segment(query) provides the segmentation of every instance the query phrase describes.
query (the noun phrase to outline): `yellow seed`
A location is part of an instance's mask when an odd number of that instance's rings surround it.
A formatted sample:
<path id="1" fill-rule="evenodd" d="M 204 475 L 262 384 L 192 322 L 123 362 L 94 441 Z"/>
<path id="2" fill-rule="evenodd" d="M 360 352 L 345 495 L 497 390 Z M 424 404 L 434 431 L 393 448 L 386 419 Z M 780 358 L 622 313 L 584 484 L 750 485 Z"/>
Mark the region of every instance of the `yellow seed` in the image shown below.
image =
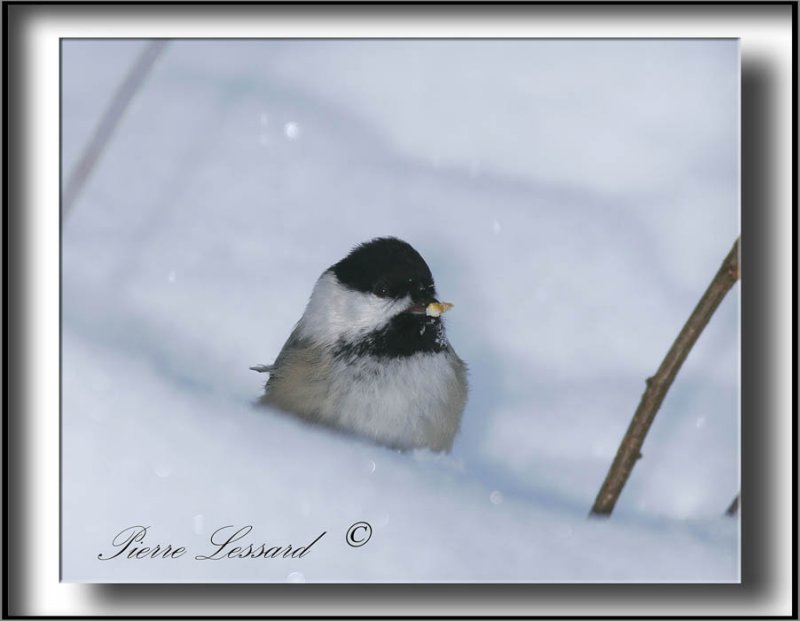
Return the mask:
<path id="1" fill-rule="evenodd" d="M 426 308 L 426 315 L 433 317 L 438 317 L 445 312 L 454 306 L 453 304 L 444 302 L 439 303 L 433 303 L 429 304 Z"/>

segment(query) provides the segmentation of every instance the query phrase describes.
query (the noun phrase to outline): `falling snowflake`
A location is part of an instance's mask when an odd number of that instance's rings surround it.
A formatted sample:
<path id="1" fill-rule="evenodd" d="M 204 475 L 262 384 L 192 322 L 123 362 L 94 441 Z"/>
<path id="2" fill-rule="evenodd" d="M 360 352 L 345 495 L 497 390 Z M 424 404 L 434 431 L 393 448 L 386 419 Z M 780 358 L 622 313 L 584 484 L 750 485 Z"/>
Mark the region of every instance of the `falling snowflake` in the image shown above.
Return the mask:
<path id="1" fill-rule="evenodd" d="M 300 133 L 300 127 L 298 123 L 290 121 L 285 124 L 284 128 L 284 132 L 286 136 L 289 140 L 294 140 L 298 138 Z"/>

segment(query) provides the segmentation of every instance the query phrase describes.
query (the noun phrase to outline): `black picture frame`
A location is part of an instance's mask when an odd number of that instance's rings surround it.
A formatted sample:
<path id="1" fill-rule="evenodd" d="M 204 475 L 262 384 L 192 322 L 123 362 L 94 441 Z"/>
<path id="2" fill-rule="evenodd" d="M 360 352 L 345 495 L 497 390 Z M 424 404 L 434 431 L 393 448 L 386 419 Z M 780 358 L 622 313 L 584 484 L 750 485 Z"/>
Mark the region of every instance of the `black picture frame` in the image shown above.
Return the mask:
<path id="1" fill-rule="evenodd" d="M 791 360 L 787 355 L 787 318 L 794 334 L 796 243 L 792 229 L 791 258 L 775 233 L 793 227 L 796 204 L 796 176 L 788 187 L 784 171 L 796 165 L 796 107 L 797 5 L 791 2 L 695 4 L 687 3 L 617 4 L 504 3 L 460 5 L 406 3 L 311 5 L 122 3 L 118 4 L 9 2 L 3 4 L 4 76 L 4 295 L 8 303 L 4 319 L 4 498 L 5 502 L 3 612 L 5 618 L 99 617 L 134 618 L 153 615 L 164 618 L 278 618 L 291 615 L 303 618 L 407 618 L 413 616 L 448 618 L 667 618 L 687 615 L 696 618 L 791 618 L 797 616 L 796 448 L 794 436 L 796 342 L 791 343 Z M 25 70 L 30 59 L 32 27 L 45 21 L 78 24 L 83 20 L 160 19 L 170 14 L 193 20 L 214 19 L 215 14 L 270 10 L 317 20 L 407 17 L 419 21 L 436 14 L 467 19 L 489 15 L 509 22 L 522 14 L 543 19 L 556 17 L 597 29 L 596 37 L 625 21 L 644 24 L 724 22 L 742 38 L 742 279 L 745 290 L 742 300 L 742 585 L 633 585 L 611 584 L 553 585 L 304 585 L 302 593 L 293 585 L 59 585 L 52 567 L 37 564 L 43 542 L 52 543 L 58 514 L 49 515 L 48 533 L 32 530 L 34 512 L 53 508 L 54 498 L 46 505 L 37 502 L 39 468 L 52 470 L 51 444 L 39 443 L 27 413 L 37 403 L 34 391 L 57 392 L 59 387 L 40 383 L 31 373 L 38 365 L 32 358 L 31 339 L 52 333 L 34 324 L 37 315 L 30 305 L 34 276 L 30 272 L 36 224 L 29 209 L 30 181 L 38 172 L 26 167 L 26 156 L 33 150 L 29 130 L 36 108 L 24 98 L 27 82 L 35 77 Z M 791 30 L 791 58 L 748 45 L 747 24 L 754 23 Z M 774 439 L 791 436 L 791 462 L 785 451 L 774 451 Z M 42 585 L 63 592 L 49 601 L 41 601 Z M 791 159 L 789 163 L 782 136 L 791 131 Z M 787 600 L 785 587 L 776 595 L 775 586 L 791 584 L 791 600 Z M 791 129 L 784 124 L 786 106 L 791 106 Z M 56 548 L 46 554 L 56 559 Z"/>

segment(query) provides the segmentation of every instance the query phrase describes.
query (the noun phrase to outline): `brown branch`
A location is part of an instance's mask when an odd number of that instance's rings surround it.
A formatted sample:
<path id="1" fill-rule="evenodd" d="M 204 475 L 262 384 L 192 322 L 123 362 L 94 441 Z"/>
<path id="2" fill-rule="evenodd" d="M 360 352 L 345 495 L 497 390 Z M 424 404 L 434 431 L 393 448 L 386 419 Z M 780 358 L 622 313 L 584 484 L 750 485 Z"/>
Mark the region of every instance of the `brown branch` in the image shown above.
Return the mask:
<path id="1" fill-rule="evenodd" d="M 69 176 L 62 194 L 62 211 L 64 217 L 68 216 L 74 204 L 113 134 L 130 102 L 139 89 L 150 70 L 166 45 L 166 41 L 158 39 L 147 43 L 121 83 L 95 129 L 79 160 Z"/>
<path id="2" fill-rule="evenodd" d="M 731 503 L 726 512 L 725 512 L 727 516 L 735 516 L 738 512 L 740 504 L 740 495 L 738 494 Z"/>
<path id="3" fill-rule="evenodd" d="M 680 332 L 655 374 L 646 380 L 647 386 L 598 495 L 591 510 L 592 515 L 610 515 L 638 459 L 642 456 L 641 449 L 647 433 L 662 402 L 681 366 L 721 301 L 740 277 L 738 237 L 714 278 Z"/>

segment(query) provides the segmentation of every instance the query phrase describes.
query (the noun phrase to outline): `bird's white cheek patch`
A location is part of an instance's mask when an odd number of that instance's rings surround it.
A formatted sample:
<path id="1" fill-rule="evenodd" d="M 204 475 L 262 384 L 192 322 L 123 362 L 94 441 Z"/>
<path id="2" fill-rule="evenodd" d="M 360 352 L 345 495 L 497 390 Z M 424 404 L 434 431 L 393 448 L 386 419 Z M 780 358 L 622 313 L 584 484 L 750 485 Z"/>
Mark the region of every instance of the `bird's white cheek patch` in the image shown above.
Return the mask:
<path id="1" fill-rule="evenodd" d="M 301 335 L 317 342 L 331 344 L 341 339 L 351 340 L 384 326 L 393 316 L 407 308 L 410 303 L 410 298 L 405 298 L 399 301 L 389 300 L 371 294 L 352 291 L 340 284 L 333 273 L 325 272 L 317 282 L 300 323 Z"/>

